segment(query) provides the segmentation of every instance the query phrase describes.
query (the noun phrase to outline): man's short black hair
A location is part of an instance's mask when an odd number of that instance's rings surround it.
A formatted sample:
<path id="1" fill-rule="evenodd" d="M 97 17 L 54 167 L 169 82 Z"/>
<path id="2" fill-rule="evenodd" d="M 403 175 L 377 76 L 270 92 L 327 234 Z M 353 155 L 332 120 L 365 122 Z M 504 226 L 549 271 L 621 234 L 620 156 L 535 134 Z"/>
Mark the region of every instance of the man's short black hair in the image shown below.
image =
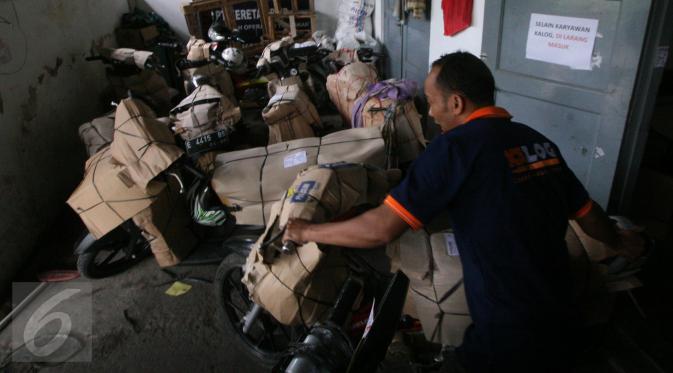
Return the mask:
<path id="1" fill-rule="evenodd" d="M 438 68 L 439 72 L 436 79 L 436 83 L 440 90 L 447 94 L 452 93 L 460 93 L 479 107 L 494 105 L 494 98 L 495 84 L 493 76 L 485 63 L 471 53 L 459 51 L 454 53 L 443 55 L 432 63 L 432 68 Z"/>

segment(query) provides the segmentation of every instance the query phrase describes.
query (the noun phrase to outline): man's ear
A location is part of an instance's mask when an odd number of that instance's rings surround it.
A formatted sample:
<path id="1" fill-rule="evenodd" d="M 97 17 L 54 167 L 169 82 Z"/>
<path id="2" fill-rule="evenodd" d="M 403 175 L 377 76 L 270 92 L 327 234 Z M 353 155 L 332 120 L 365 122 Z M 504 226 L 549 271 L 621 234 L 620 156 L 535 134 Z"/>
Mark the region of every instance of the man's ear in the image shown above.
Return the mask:
<path id="1" fill-rule="evenodd" d="M 455 94 L 454 95 L 453 93 L 449 95 L 448 102 L 448 108 L 453 115 L 456 116 L 462 114 L 465 109 L 465 100 L 461 95 Z"/>

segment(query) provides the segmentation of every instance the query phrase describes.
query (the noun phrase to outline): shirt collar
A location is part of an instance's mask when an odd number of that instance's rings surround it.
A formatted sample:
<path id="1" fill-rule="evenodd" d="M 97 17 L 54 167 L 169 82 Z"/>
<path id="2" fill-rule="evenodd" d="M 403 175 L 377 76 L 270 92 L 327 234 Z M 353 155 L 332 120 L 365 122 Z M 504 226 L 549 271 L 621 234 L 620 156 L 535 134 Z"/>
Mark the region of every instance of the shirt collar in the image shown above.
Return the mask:
<path id="1" fill-rule="evenodd" d="M 512 115 L 504 109 L 500 107 L 494 106 L 483 107 L 478 109 L 471 113 L 465 121 L 467 123 L 476 119 L 485 118 L 505 118 L 509 119 L 512 118 Z"/>

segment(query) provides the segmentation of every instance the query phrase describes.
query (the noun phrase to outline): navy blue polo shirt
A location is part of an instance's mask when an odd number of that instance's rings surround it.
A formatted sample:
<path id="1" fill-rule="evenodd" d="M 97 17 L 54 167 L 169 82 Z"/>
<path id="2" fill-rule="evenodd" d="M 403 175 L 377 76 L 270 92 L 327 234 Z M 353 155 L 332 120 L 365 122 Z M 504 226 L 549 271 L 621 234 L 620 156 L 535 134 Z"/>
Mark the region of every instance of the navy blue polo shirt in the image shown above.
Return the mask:
<path id="1" fill-rule="evenodd" d="M 569 319 L 571 284 L 567 248 L 564 239 L 569 217 L 586 214 L 591 207 L 591 201 L 585 189 L 565 163 L 557 146 L 540 133 L 525 125 L 511 121 L 511 117 L 503 108 L 487 107 L 474 112 L 466 123 L 438 136 L 412 165 L 406 177 L 386 198 L 385 203 L 414 229 L 421 228 L 441 212 L 449 211 L 463 267 L 467 301 L 474 324 L 466 334 L 464 344 L 482 345 L 474 348 L 488 350 L 522 332 L 541 330 L 552 323 L 560 326 Z"/>

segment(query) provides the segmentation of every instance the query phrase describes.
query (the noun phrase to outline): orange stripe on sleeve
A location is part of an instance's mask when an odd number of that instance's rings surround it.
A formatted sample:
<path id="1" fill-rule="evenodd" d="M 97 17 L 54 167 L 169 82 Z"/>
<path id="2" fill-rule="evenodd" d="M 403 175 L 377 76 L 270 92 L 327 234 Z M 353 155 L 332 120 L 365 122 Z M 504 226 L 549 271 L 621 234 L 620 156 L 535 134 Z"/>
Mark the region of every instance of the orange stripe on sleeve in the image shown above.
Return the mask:
<path id="1" fill-rule="evenodd" d="M 387 206 L 397 215 L 409 225 L 411 229 L 416 230 L 420 229 L 424 225 L 403 206 L 390 195 L 388 195 L 384 201 L 384 204 Z"/>
<path id="2" fill-rule="evenodd" d="M 576 219 L 581 218 L 585 216 L 592 210 L 593 206 L 593 202 L 590 198 L 571 218 Z"/>

